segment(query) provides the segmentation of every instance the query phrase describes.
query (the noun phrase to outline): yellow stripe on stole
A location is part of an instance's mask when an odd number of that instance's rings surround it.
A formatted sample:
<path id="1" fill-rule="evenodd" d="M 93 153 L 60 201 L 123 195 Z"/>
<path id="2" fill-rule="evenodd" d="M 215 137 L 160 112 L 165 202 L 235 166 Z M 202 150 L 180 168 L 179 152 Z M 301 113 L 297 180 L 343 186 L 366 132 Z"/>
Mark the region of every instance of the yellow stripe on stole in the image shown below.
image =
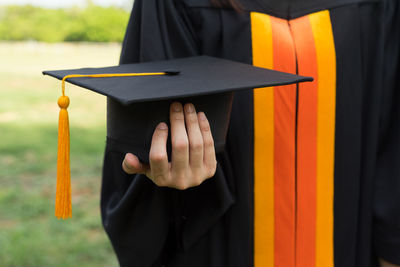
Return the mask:
<path id="1" fill-rule="evenodd" d="M 274 99 L 273 88 L 254 90 L 254 267 L 270 267 L 274 266 L 274 169 L 274 114 Z M 252 11 L 251 16 L 252 48 L 253 56 L 253 65 L 273 69 L 272 30 L 270 16 Z"/>
<path id="2" fill-rule="evenodd" d="M 334 266 L 333 236 L 334 180 L 334 157 L 335 123 L 336 93 L 336 56 L 332 28 L 329 11 L 322 11 L 309 15 L 309 17 L 314 37 L 316 50 L 318 70 L 318 92 L 317 135 L 317 210 L 316 233 L 316 267 L 329 267 Z"/>

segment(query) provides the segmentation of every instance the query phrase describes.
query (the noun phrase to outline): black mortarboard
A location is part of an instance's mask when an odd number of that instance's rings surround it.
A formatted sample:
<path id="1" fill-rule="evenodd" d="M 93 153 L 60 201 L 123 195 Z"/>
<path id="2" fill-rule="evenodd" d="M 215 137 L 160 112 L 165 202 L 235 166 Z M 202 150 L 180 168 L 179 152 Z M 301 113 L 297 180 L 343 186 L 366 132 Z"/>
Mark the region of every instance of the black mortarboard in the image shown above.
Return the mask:
<path id="1" fill-rule="evenodd" d="M 76 85 L 107 96 L 122 105 L 126 105 L 130 115 L 130 124 L 135 125 L 137 131 L 128 133 L 122 133 L 124 139 L 130 140 L 133 149 L 132 153 L 138 156 L 141 161 L 148 162 L 148 154 L 154 129 L 159 122 L 169 122 L 169 106 L 172 101 L 192 102 L 197 110 L 205 112 L 210 122 L 217 152 L 223 148 L 228 127 L 230 111 L 234 91 L 290 84 L 299 82 L 312 81 L 312 78 L 299 76 L 256 67 L 250 65 L 222 59 L 205 56 L 198 56 L 164 61 L 130 64 L 101 68 L 90 68 L 50 71 L 44 71 L 43 73 L 63 80 L 63 94 L 58 103 L 65 112 L 70 100 L 64 95 L 64 80 Z M 58 167 L 64 171 L 58 171 L 58 175 L 69 175 L 69 165 L 66 171 L 58 160 Z M 64 157 L 69 159 L 69 148 L 60 153 L 60 136 L 59 138 L 59 154 L 68 154 Z M 117 118 L 109 118 L 109 124 L 118 123 Z M 59 125 L 59 134 L 66 132 Z M 72 75 L 81 76 L 68 78 Z M 94 77 L 87 77 L 87 75 L 94 75 Z M 121 77 L 125 75 L 133 76 Z"/>
<path id="2" fill-rule="evenodd" d="M 127 73 L 150 74 L 145 76 L 123 77 L 111 77 L 95 78 L 89 77 L 67 78 L 68 82 L 107 96 L 124 105 L 132 106 L 132 119 L 131 123 L 137 125 L 136 129 L 150 129 L 146 135 L 138 131 L 131 139 L 136 141 L 132 145 L 142 148 L 137 151 L 133 151 L 143 162 L 148 162 L 148 152 L 152 133 L 156 125 L 161 121 L 168 122 L 168 107 L 171 102 L 177 100 L 194 103 L 197 109 L 205 112 L 210 122 L 217 150 L 220 151 L 223 146 L 229 119 L 229 110 L 232 92 L 245 89 L 291 84 L 296 82 L 311 81 L 310 77 L 303 77 L 256 67 L 246 64 L 205 56 L 194 57 L 163 61 L 121 65 L 112 67 L 75 69 L 54 71 L 46 71 L 42 73 L 61 79 L 72 74 L 115 74 Z M 150 75 L 154 73 L 167 75 Z"/>
<path id="3" fill-rule="evenodd" d="M 165 72 L 170 75 L 156 76 L 96 78 L 69 78 L 68 82 L 107 96 L 112 98 L 126 105 L 136 102 L 144 102 L 212 94 L 226 92 L 233 92 L 244 89 L 282 85 L 290 84 L 299 82 L 312 81 L 311 77 L 304 77 L 256 67 L 246 64 L 223 59 L 206 56 L 199 56 L 170 60 L 131 64 L 100 68 L 88 68 L 52 71 L 44 71 L 43 74 L 52 76 L 61 79 L 68 75 L 75 74 L 128 73 L 154 73 Z"/>

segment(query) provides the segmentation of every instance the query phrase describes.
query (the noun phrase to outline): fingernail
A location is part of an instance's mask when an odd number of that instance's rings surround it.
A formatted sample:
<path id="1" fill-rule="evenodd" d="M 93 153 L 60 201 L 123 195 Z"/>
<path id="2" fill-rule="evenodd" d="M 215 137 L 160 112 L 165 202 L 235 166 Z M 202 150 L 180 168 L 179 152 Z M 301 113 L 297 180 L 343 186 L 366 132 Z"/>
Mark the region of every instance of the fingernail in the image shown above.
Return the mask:
<path id="1" fill-rule="evenodd" d="M 165 123 L 161 123 L 158 125 L 158 129 L 163 130 L 167 130 L 168 128 L 168 127 Z"/>
<path id="2" fill-rule="evenodd" d="M 182 111 L 182 107 L 180 103 L 176 102 L 175 101 L 172 105 L 172 107 L 173 111 L 178 112 Z"/>
<path id="3" fill-rule="evenodd" d="M 190 104 L 186 104 L 186 111 L 189 113 L 193 113 L 194 112 L 194 108 L 193 104 L 189 103 Z"/>
<path id="4" fill-rule="evenodd" d="M 206 117 L 204 113 L 202 112 L 199 113 L 200 120 L 204 120 L 202 121 L 206 120 Z"/>

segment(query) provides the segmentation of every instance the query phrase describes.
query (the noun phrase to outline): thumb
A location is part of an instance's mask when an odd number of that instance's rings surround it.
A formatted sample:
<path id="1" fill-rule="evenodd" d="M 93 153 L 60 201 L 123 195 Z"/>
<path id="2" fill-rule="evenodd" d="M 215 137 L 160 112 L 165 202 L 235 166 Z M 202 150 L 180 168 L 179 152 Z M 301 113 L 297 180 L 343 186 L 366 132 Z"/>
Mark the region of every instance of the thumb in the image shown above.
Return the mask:
<path id="1" fill-rule="evenodd" d="M 127 153 L 122 163 L 122 167 L 124 171 L 128 174 L 145 174 L 148 168 L 149 167 L 145 164 L 141 163 L 137 157 L 131 153 Z"/>

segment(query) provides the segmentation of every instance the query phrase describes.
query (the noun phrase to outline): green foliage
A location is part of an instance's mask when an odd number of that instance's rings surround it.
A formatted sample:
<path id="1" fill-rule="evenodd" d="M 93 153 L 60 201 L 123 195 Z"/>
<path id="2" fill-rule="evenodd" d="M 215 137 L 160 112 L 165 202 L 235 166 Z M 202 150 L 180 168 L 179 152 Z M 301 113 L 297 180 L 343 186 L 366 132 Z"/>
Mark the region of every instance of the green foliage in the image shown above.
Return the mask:
<path id="1" fill-rule="evenodd" d="M 48 9 L 29 5 L 21 6 L 6 6 L 0 7 L 0 40 L 13 41 L 18 41 L 33 40 L 45 42 L 79 41 L 92 42 L 122 42 L 129 15 L 125 10 L 113 7 L 102 7 L 90 4 L 85 8 L 53 9 Z"/>

